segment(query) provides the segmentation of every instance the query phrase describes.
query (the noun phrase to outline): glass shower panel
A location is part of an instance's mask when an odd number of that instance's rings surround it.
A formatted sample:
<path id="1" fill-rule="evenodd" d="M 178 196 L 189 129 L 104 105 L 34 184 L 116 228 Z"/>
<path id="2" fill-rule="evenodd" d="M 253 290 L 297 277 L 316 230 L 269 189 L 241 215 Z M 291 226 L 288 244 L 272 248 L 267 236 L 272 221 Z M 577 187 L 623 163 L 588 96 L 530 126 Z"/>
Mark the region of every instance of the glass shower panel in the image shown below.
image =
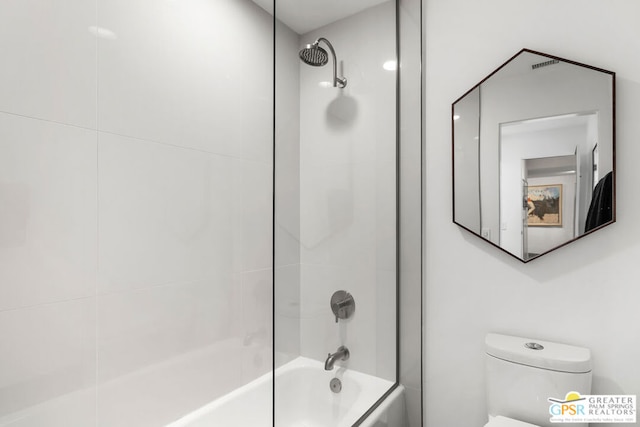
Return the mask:
<path id="1" fill-rule="evenodd" d="M 274 368 L 274 422 L 277 427 L 300 425 L 304 422 L 319 426 L 344 427 L 358 425 L 369 411 L 397 382 L 397 286 L 396 282 L 397 220 L 397 137 L 396 110 L 397 102 L 396 1 L 373 0 L 356 6 L 340 1 L 313 0 L 299 1 L 276 0 L 275 139 Z"/>

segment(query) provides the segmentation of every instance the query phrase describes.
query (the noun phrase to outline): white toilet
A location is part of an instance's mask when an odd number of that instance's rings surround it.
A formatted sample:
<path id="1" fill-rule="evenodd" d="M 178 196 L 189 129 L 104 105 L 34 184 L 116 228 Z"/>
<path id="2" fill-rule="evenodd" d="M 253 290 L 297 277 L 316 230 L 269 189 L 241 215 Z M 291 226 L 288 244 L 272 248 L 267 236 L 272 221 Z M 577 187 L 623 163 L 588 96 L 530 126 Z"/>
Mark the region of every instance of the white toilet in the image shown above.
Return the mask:
<path id="1" fill-rule="evenodd" d="M 581 395 L 588 395 L 591 391 L 592 372 L 590 349 L 550 342 L 490 333 L 486 337 L 486 392 L 489 421 L 484 427 L 550 427 L 556 425 L 551 423 L 549 411 L 550 405 L 548 398 L 562 399 L 570 392 L 577 392 Z M 586 427 L 588 424 L 572 423 L 572 427 Z"/>

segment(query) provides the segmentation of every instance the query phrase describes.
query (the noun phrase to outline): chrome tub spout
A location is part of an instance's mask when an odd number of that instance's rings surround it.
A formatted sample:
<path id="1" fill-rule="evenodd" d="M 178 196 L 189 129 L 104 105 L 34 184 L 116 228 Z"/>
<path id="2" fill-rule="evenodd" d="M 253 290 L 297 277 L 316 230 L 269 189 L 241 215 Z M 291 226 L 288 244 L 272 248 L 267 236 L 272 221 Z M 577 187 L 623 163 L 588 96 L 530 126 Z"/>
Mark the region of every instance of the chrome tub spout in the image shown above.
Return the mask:
<path id="1" fill-rule="evenodd" d="M 337 351 L 337 352 L 332 354 L 328 354 L 328 356 L 326 360 L 324 369 L 328 371 L 333 370 L 335 362 L 339 360 L 345 361 L 349 359 L 350 354 L 348 349 L 344 346 L 340 346 Z"/>

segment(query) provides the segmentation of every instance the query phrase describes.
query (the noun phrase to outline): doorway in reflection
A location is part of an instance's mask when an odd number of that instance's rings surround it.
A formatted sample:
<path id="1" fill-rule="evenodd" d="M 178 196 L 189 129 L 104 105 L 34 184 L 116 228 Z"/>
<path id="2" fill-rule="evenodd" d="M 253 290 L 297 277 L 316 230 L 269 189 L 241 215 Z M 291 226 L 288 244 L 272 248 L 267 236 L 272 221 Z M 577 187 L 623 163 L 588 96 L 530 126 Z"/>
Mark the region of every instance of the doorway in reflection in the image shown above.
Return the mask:
<path id="1" fill-rule="evenodd" d="M 501 124 L 500 131 L 500 246 L 513 253 L 520 253 L 524 260 L 535 257 L 579 236 L 584 227 L 591 197 L 593 163 L 592 154 L 597 144 L 598 126 L 597 112 L 546 117 Z"/>

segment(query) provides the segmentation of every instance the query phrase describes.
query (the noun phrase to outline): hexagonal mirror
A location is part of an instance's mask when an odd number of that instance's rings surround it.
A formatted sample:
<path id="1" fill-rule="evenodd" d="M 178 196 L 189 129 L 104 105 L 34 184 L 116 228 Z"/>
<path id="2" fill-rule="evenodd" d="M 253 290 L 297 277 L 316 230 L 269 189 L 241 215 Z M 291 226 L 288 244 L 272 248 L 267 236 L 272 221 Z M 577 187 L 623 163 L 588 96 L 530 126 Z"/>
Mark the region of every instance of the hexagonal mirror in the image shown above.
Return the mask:
<path id="1" fill-rule="evenodd" d="M 452 107 L 453 149 L 453 222 L 520 260 L 527 262 L 615 222 L 615 73 L 543 53 L 523 49 L 453 103 Z"/>

